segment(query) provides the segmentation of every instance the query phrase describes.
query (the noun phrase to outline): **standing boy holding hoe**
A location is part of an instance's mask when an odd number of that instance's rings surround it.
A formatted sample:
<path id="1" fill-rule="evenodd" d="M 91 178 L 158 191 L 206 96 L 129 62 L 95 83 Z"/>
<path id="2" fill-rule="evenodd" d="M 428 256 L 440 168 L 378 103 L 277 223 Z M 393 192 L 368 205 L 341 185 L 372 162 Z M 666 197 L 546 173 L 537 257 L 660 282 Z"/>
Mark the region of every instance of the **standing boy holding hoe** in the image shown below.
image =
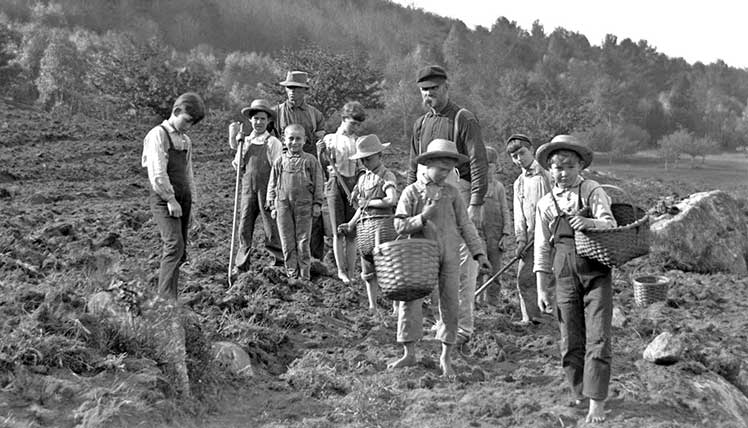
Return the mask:
<path id="1" fill-rule="evenodd" d="M 614 228 L 617 224 L 611 212 L 610 198 L 597 182 L 583 179 L 579 174 L 581 170 L 589 166 L 594 153 L 570 135 L 558 135 L 538 149 L 536 156 L 538 163 L 549 170 L 554 182 L 553 189 L 538 202 L 535 228 L 534 267 L 537 277 L 538 305 L 541 311 L 552 312 L 552 303 L 547 289 L 555 275 L 557 316 L 561 332 L 562 365 L 573 395 L 572 405 L 580 405 L 589 397 L 589 410 L 586 418 L 587 422 L 600 422 L 605 420 L 604 401 L 607 397 L 610 377 L 611 359 L 612 281 L 610 268 L 592 259 L 577 255 L 574 237 L 575 231 Z"/>

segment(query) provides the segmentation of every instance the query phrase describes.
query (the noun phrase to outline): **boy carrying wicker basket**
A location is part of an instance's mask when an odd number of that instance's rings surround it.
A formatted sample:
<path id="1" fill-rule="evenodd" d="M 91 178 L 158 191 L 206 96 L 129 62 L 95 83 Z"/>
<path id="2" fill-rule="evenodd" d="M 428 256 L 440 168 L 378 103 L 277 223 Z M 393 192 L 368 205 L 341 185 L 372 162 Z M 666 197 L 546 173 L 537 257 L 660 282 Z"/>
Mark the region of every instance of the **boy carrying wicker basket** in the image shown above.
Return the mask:
<path id="1" fill-rule="evenodd" d="M 417 181 L 405 188 L 398 202 L 394 226 L 398 234 L 416 234 L 438 241 L 440 252 L 438 283 L 439 309 L 441 322 L 435 338 L 443 343 L 440 361 L 443 376 L 450 377 L 454 375 L 451 358 L 451 351 L 457 339 L 458 309 L 458 291 L 460 278 L 459 245 L 464 241 L 484 272 L 492 269 L 485 254 L 481 239 L 475 227 L 468 217 L 467 208 L 456 187 L 445 181 L 456 165 L 467 161 L 468 157 L 458 153 L 455 143 L 444 139 L 436 139 L 429 143 L 427 150 L 416 158 L 417 162 L 426 166 L 426 172 L 417 176 Z M 423 335 L 422 299 L 399 302 L 397 334 L 397 341 L 404 346 L 404 354 L 400 359 L 389 364 L 387 368 L 397 368 L 414 365 L 416 361 L 415 344 Z"/>
<path id="2" fill-rule="evenodd" d="M 613 228 L 617 226 L 611 210 L 611 200 L 599 183 L 581 178 L 580 171 L 589 166 L 594 153 L 570 135 L 558 135 L 537 150 L 536 159 L 541 166 L 549 170 L 554 183 L 551 192 L 542 197 L 537 205 L 535 228 L 534 271 L 537 277 L 538 305 L 542 312 L 552 312 L 552 303 L 547 291 L 554 274 L 556 282 L 556 306 L 561 335 L 562 364 L 573 395 L 571 405 L 580 406 L 586 398 L 590 399 L 586 422 L 600 422 L 605 419 L 604 402 L 607 396 L 610 377 L 611 357 L 612 282 L 611 269 L 599 262 L 577 254 L 574 237 L 576 231 Z"/>

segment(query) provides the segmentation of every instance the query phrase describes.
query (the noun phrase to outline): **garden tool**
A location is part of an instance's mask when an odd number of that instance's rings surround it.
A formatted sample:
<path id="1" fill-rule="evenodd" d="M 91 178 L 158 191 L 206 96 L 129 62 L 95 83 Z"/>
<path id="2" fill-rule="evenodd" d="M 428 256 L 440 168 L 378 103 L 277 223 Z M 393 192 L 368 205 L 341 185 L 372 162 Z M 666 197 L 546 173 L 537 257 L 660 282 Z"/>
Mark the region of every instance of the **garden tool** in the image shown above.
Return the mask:
<path id="1" fill-rule="evenodd" d="M 229 287 L 233 287 L 232 280 L 232 273 L 234 261 L 234 249 L 236 238 L 236 220 L 239 207 L 239 199 L 241 174 L 243 162 L 243 155 L 244 138 L 241 138 L 237 147 L 238 153 L 238 164 L 236 170 L 236 177 L 234 199 L 234 204 L 232 220 L 232 230 L 230 248 L 230 253 L 228 269 L 228 281 Z M 242 136 L 244 133 L 244 123 L 241 123 L 239 132 Z"/>
<path id="2" fill-rule="evenodd" d="M 503 273 L 523 256 L 528 249 L 532 248 L 533 242 L 532 238 L 524 247 L 520 255 L 516 256 L 509 261 L 505 266 L 496 273 L 489 278 L 475 293 L 475 297 L 477 297 L 483 292 L 492 284 L 493 280 Z"/>

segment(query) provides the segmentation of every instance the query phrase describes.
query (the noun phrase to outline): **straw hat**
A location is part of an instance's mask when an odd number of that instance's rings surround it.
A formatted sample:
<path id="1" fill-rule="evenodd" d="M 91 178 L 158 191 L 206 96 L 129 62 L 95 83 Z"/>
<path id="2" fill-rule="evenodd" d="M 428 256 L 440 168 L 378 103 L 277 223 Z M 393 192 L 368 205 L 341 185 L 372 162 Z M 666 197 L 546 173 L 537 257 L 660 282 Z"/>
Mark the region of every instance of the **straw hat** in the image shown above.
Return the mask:
<path id="1" fill-rule="evenodd" d="M 311 88 L 308 84 L 308 73 L 301 71 L 288 71 L 285 81 L 278 83 L 281 85 L 287 87 L 294 87 Z"/>
<path id="2" fill-rule="evenodd" d="M 422 164 L 426 161 L 435 158 L 451 158 L 457 161 L 457 164 L 461 164 L 469 160 L 468 156 L 458 153 L 455 142 L 444 139 L 435 139 L 430 142 L 425 153 L 420 154 L 416 159 L 417 162 Z"/>
<path id="3" fill-rule="evenodd" d="M 275 121 L 275 113 L 270 102 L 264 99 L 254 99 L 250 105 L 250 106 L 242 108 L 241 111 L 242 115 L 250 118 L 256 113 L 260 111 L 266 112 L 270 121 Z"/>
<path id="4" fill-rule="evenodd" d="M 388 147 L 391 143 L 382 143 L 374 133 L 358 138 L 356 142 L 356 153 L 348 157 L 351 160 L 362 159 L 371 156 L 375 154 L 380 153 Z"/>
<path id="5" fill-rule="evenodd" d="M 551 141 L 540 146 L 536 153 L 536 159 L 542 167 L 548 169 L 548 159 L 552 153 L 558 150 L 568 150 L 577 153 L 581 160 L 582 164 L 582 169 L 586 168 L 591 164 L 593 157 L 593 151 L 587 147 L 580 144 L 576 138 L 570 135 L 556 135 Z"/>

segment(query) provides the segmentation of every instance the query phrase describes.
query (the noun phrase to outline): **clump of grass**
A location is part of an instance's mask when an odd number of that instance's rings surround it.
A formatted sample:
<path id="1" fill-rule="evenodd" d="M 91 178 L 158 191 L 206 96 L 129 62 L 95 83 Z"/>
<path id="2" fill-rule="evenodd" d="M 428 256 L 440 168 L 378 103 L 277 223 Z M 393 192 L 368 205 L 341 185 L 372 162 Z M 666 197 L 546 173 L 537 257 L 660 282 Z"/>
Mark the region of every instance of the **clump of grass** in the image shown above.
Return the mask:
<path id="1" fill-rule="evenodd" d="M 279 377 L 285 380 L 293 387 L 304 392 L 314 398 L 325 398 L 334 395 L 345 395 L 349 393 L 351 389 L 351 381 L 336 368 L 334 361 L 323 352 L 316 350 L 312 350 L 300 358 L 292 362 L 289 367 L 287 372 Z"/>
<path id="2" fill-rule="evenodd" d="M 332 413 L 333 423 L 357 424 L 367 427 L 387 427 L 393 425 L 392 421 L 397 420 L 405 407 L 404 403 L 396 385 L 388 382 L 385 375 L 378 375 L 371 379 L 363 380 L 357 377 L 353 379 L 350 393 L 340 400 L 339 405 Z"/>

